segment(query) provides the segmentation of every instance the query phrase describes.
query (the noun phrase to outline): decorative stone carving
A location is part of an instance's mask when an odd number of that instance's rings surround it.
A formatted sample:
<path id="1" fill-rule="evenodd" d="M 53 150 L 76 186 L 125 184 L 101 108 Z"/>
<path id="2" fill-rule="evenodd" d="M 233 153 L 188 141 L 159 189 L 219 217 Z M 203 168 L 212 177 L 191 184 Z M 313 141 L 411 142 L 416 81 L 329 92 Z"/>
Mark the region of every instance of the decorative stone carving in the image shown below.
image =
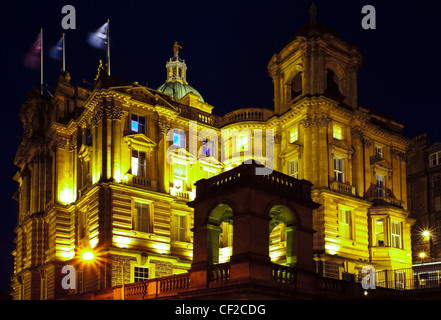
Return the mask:
<path id="1" fill-rule="evenodd" d="M 158 122 L 158 127 L 160 132 L 164 134 L 166 134 L 170 128 L 169 122 L 168 124 L 166 121 L 160 120 Z"/>

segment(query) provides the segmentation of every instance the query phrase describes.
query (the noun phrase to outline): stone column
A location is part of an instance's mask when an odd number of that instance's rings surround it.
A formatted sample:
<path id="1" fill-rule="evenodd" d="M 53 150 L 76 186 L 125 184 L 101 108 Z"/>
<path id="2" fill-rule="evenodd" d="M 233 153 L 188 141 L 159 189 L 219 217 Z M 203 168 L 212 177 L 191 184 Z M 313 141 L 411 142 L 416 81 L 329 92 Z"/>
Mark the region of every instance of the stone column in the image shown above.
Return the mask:
<path id="1" fill-rule="evenodd" d="M 167 122 L 163 120 L 159 120 L 158 123 L 159 134 L 158 151 L 158 163 L 157 167 L 158 187 L 158 191 L 168 193 L 169 185 L 169 179 L 168 168 L 167 164 L 168 164 L 166 156 L 167 154 L 167 144 L 166 137 L 169 130 L 170 126 Z"/>

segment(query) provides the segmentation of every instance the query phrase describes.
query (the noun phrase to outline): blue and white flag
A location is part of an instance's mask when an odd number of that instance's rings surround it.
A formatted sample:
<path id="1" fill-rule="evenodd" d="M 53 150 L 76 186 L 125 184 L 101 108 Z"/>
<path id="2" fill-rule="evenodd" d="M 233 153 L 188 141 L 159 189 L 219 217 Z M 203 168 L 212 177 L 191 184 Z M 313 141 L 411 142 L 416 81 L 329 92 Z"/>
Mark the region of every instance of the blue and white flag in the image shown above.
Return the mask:
<path id="1" fill-rule="evenodd" d="M 108 22 L 107 22 L 99 28 L 96 32 L 90 33 L 89 32 L 88 43 L 93 47 L 99 49 L 106 49 L 107 41 L 108 26 Z"/>
<path id="2" fill-rule="evenodd" d="M 50 57 L 56 60 L 60 60 L 62 59 L 63 51 L 63 36 L 57 43 L 55 46 L 50 49 L 49 54 Z"/>

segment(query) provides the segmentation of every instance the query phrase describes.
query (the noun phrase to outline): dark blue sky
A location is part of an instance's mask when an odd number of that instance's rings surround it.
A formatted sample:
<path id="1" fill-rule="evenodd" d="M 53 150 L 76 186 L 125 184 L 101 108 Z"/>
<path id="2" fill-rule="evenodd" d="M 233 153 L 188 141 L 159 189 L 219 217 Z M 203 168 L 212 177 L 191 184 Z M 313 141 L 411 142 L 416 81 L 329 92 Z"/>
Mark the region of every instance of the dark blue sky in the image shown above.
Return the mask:
<path id="1" fill-rule="evenodd" d="M 215 106 L 214 113 L 223 114 L 234 109 L 246 107 L 261 107 L 272 108 L 273 88 L 266 67 L 273 54 L 279 51 L 286 45 L 289 38 L 308 22 L 310 0 L 200 1 L 92 1 L 23 1 L 17 0 L 1 6 L 0 19 L 2 39 L 0 66 L 1 76 L 3 125 L 0 126 L 3 148 L 1 179 L 2 221 L 0 225 L 0 291 L 4 290 L 12 273 L 13 228 L 16 222 L 16 206 L 11 197 L 17 186 L 12 179 L 16 169 L 12 163 L 22 130 L 18 117 L 19 109 L 32 85 L 39 85 L 40 73 L 23 68 L 23 57 L 34 41 L 41 27 L 44 27 L 44 45 L 46 50 L 57 42 L 62 32 L 66 33 L 66 68 L 71 73 L 73 85 L 82 85 L 83 79 L 92 83 L 100 59 L 105 59 L 104 52 L 89 47 L 86 41 L 87 33 L 97 28 L 110 19 L 112 75 L 128 81 L 134 81 L 156 88 L 165 81 L 165 63 L 173 55 L 172 46 L 175 40 L 183 46 L 179 55 L 185 59 L 188 67 L 187 81 L 199 91 L 207 102 Z M 339 32 L 345 41 L 357 47 L 365 58 L 359 74 L 359 104 L 371 110 L 391 114 L 406 126 L 405 133 L 409 138 L 427 131 L 433 141 L 441 141 L 439 101 L 441 63 L 439 56 L 441 2 L 425 0 L 415 2 L 367 0 L 329 1 L 317 0 L 318 20 Z M 377 30 L 363 30 L 361 9 L 366 4 L 375 5 L 377 16 Z M 61 8 L 68 3 L 76 8 L 76 30 L 63 30 Z M 51 59 L 45 54 L 45 81 L 53 89 L 60 66 L 59 62 Z"/>

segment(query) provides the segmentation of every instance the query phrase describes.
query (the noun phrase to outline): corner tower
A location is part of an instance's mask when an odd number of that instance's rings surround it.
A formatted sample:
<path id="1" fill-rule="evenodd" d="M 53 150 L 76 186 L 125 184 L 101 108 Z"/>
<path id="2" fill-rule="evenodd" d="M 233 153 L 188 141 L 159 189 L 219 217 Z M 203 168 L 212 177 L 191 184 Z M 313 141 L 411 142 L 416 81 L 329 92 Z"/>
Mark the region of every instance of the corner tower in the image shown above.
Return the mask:
<path id="1" fill-rule="evenodd" d="M 281 52 L 273 55 L 268 65 L 269 74 L 273 80 L 274 88 L 274 105 L 276 114 L 281 114 L 290 109 L 293 103 L 306 96 L 323 95 L 345 104 L 353 109 L 357 109 L 357 75 L 362 63 L 362 57 L 358 49 L 345 43 L 341 38 L 339 34 L 316 20 L 316 8 L 313 3 L 310 9 L 310 22 L 291 38 Z"/>

